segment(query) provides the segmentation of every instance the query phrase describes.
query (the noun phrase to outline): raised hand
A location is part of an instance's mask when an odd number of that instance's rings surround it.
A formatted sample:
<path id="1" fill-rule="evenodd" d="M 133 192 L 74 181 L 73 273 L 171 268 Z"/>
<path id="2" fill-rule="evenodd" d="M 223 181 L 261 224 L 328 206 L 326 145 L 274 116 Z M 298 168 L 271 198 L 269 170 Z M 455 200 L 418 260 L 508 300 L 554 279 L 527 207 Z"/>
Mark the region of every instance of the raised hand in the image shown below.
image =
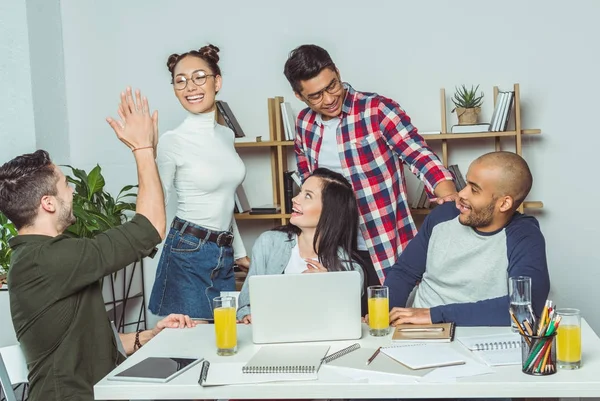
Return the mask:
<path id="1" fill-rule="evenodd" d="M 120 119 L 118 121 L 110 117 L 107 118 L 107 121 L 119 139 L 129 147 L 132 151 L 138 149 L 149 148 L 156 149 L 156 145 L 158 141 L 158 112 L 156 111 L 150 116 L 148 101 L 146 97 L 142 97 L 139 90 L 135 90 L 135 100 L 130 87 L 128 87 L 125 92 L 121 92 L 121 101 L 119 105 L 118 112 Z"/>

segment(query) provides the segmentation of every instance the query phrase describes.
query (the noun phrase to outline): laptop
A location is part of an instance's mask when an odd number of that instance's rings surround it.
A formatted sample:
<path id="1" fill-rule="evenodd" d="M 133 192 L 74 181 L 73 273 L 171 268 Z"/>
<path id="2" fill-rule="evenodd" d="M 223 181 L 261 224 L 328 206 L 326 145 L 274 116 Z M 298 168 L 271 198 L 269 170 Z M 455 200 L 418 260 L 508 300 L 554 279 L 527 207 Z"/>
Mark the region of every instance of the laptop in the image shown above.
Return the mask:
<path id="1" fill-rule="evenodd" d="M 342 340 L 357 339 L 361 337 L 361 282 L 359 272 L 354 271 L 301 274 L 261 275 L 248 277 L 252 320 L 253 343 L 275 343 Z"/>

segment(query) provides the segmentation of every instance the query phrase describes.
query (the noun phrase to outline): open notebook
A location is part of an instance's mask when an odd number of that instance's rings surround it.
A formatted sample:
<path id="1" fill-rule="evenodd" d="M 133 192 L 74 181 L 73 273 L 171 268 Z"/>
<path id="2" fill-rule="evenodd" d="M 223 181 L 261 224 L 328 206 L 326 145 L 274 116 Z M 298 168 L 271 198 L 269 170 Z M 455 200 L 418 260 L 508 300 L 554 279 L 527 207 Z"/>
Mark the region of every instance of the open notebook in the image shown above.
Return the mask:
<path id="1" fill-rule="evenodd" d="M 457 337 L 458 341 L 480 358 L 490 366 L 521 364 L 521 344 L 519 334 L 513 333 L 506 333 L 504 334 L 497 334 L 493 335 Z"/>
<path id="2" fill-rule="evenodd" d="M 361 372 L 364 377 L 376 379 L 378 375 L 394 375 L 395 377 L 402 376 L 412 379 L 417 379 L 424 376 L 433 369 L 429 369 L 413 370 L 401 364 L 382 352 L 367 366 L 367 362 L 372 355 L 376 352 L 376 348 L 361 348 L 356 343 L 355 345 L 328 356 L 325 358 L 323 368 L 339 369 L 340 371 L 344 371 L 348 369 Z M 362 374 L 357 372 L 357 375 Z"/>
<path id="3" fill-rule="evenodd" d="M 381 348 L 381 352 L 392 358 L 411 369 L 423 369 L 441 367 L 465 364 L 467 359 L 449 344 L 425 343 L 408 343 L 406 344 L 389 346 Z"/>
<path id="4" fill-rule="evenodd" d="M 314 380 L 318 379 L 318 371 L 324 358 L 329 350 L 329 345 L 287 345 L 270 345 L 261 347 L 257 353 L 246 363 L 211 363 L 207 361 L 203 362 L 199 382 L 203 386 L 259 383 L 279 381 Z"/>

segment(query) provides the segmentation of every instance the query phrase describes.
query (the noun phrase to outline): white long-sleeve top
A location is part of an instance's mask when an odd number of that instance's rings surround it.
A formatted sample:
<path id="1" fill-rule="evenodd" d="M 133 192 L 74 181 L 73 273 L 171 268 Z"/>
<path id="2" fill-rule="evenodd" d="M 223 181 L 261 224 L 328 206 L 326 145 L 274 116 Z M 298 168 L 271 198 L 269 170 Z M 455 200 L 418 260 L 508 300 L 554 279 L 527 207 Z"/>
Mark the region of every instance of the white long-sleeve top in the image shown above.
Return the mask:
<path id="1" fill-rule="evenodd" d="M 180 126 L 163 134 L 160 138 L 157 150 L 157 163 L 166 202 L 168 202 L 172 187 L 176 192 L 178 201 L 177 216 L 183 219 L 211 230 L 220 231 L 232 230 L 234 237 L 234 258 L 238 259 L 247 255 L 233 215 L 235 191 L 245 177 L 246 167 L 234 148 L 234 134 L 232 130 L 216 123 L 215 112 L 198 114 L 189 114 Z"/>

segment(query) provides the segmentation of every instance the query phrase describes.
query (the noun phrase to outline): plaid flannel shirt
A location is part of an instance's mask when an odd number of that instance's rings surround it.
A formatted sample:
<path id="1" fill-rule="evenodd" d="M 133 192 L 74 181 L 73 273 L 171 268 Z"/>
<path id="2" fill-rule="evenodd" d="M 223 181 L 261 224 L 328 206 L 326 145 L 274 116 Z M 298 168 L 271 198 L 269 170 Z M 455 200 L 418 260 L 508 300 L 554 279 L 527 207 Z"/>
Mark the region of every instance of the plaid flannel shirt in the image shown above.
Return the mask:
<path id="1" fill-rule="evenodd" d="M 350 181 L 356 194 L 360 217 L 359 225 L 380 281 L 384 281 L 386 269 L 392 266 L 417 231 L 409 210 L 406 192 L 406 185 L 402 163 L 406 164 L 417 177 L 424 181 L 427 191 L 431 194 L 438 183 L 445 180 L 452 180 L 452 176 L 413 126 L 410 119 L 395 101 L 376 94 L 355 91 L 349 84 L 343 83 L 347 93 L 342 107 L 341 122 L 337 132 L 337 144 L 344 176 Z M 299 113 L 296 124 L 295 152 L 299 172 L 304 180 L 318 167 L 318 159 L 324 127 L 316 121 L 317 113 L 308 108 Z"/>

